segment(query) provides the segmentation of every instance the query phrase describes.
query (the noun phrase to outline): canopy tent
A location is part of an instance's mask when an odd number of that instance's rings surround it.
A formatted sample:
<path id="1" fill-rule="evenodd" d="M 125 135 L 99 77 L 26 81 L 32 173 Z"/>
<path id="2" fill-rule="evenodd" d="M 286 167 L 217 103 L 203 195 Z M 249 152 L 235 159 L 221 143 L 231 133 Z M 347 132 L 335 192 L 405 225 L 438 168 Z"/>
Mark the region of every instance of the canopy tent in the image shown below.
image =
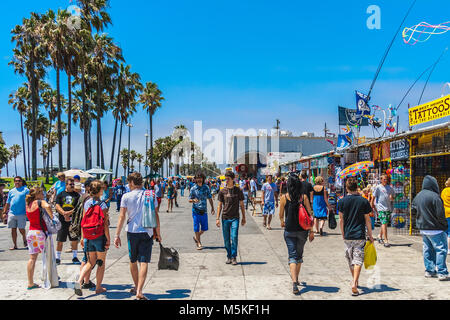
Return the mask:
<path id="1" fill-rule="evenodd" d="M 112 175 L 113 173 L 109 171 L 99 168 L 95 168 L 88 170 L 87 173 L 94 175 Z"/>
<path id="2" fill-rule="evenodd" d="M 64 172 L 65 176 L 68 177 L 72 177 L 72 178 L 77 175 L 80 176 L 81 180 L 84 180 L 90 178 L 95 178 L 92 175 L 84 171 L 77 169 L 72 169 Z"/>

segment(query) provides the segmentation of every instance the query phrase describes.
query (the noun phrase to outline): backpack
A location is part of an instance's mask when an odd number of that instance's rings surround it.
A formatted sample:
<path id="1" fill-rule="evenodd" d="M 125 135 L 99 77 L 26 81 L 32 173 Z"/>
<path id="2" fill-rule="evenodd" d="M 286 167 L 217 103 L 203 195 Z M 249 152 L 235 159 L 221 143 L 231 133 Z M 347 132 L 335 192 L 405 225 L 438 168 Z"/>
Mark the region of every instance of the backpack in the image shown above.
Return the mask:
<path id="1" fill-rule="evenodd" d="M 101 205 L 104 201 L 99 202 L 101 203 L 94 204 L 88 209 L 82 219 L 81 223 L 81 227 L 83 232 L 83 236 L 85 239 L 92 240 L 96 239 L 104 234 L 104 223 L 105 219 L 103 211 Z"/>
<path id="2" fill-rule="evenodd" d="M 84 200 L 83 197 L 80 197 L 77 204 L 76 204 L 73 217 L 71 223 L 69 227 L 69 233 L 70 237 L 75 238 L 80 238 L 81 236 L 81 222 L 83 215 L 83 209 L 85 201 L 89 199 L 91 197 L 86 197 Z"/>

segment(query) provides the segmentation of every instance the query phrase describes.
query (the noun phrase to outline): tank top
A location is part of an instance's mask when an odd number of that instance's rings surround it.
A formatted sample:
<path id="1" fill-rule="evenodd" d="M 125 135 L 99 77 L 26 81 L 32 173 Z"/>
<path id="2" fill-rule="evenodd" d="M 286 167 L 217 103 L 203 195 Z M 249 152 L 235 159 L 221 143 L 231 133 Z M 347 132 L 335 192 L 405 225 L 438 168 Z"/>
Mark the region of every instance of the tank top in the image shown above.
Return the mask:
<path id="1" fill-rule="evenodd" d="M 306 231 L 300 226 L 299 222 L 299 218 L 298 214 L 299 210 L 299 204 L 294 204 L 289 200 L 286 197 L 286 201 L 284 209 L 285 211 L 285 231 L 289 232 Z"/>
<path id="2" fill-rule="evenodd" d="M 322 187 L 322 190 L 318 192 L 314 189 L 313 190 L 313 195 L 316 196 L 324 196 L 324 193 L 325 187 Z"/>
<path id="3" fill-rule="evenodd" d="M 37 209 L 33 211 L 29 211 L 29 207 L 27 206 L 26 210 L 26 214 L 28 219 L 30 223 L 29 230 L 32 230 L 47 231 L 47 229 L 45 224 L 42 220 L 42 224 L 41 225 L 40 210 L 38 206 Z"/>

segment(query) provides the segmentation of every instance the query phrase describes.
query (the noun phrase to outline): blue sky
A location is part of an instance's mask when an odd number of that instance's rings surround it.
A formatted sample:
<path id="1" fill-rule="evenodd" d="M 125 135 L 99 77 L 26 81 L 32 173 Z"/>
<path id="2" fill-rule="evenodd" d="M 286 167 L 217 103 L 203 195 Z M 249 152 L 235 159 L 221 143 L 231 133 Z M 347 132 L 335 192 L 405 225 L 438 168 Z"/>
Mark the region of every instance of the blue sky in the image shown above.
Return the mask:
<path id="1" fill-rule="evenodd" d="M 337 133 L 337 105 L 355 108 L 354 89 L 367 93 L 382 55 L 412 1 L 408 0 L 385 1 L 375 0 L 319 1 L 268 1 L 264 0 L 194 1 L 127 1 L 111 0 L 109 9 L 114 24 L 106 31 L 122 48 L 126 60 L 141 77 L 143 82 L 152 81 L 158 84 L 166 100 L 154 119 L 155 137 L 168 135 L 180 122 L 192 130 L 194 120 L 202 120 L 204 129 L 245 128 L 269 129 L 274 126 L 276 117 L 281 120 L 281 127 L 297 134 L 307 130 L 321 136 L 324 123 Z M 417 76 L 436 59 L 450 42 L 450 32 L 414 46 L 404 44 L 399 34 L 372 93 L 372 103 L 385 107 L 391 104 L 396 105 Z M 19 116 L 7 103 L 8 95 L 26 80 L 15 75 L 12 68 L 7 65 L 12 53 L 10 30 L 32 11 L 43 12 L 49 9 L 67 8 L 71 3 L 67 0 L 40 1 L 3 2 L 3 16 L 0 22 L 0 100 L 2 124 L 0 128 L 8 145 L 20 143 Z M 434 24 L 449 21 L 450 4 L 448 0 L 418 0 L 404 26 L 411 26 L 423 21 Z M 424 94 L 424 102 L 440 96 L 444 83 L 449 81 L 450 53 L 447 53 L 437 67 Z M 134 116 L 132 133 L 133 149 L 144 153 L 148 119 L 142 111 Z M 381 30 L 369 30 L 365 24 L 369 16 L 366 11 L 370 5 L 378 5 L 381 10 Z M 416 105 L 423 85 L 421 81 L 400 110 L 400 129 L 407 128 L 407 102 Z M 109 155 L 114 123 L 110 114 L 103 121 L 105 152 Z M 82 149 L 82 136 L 80 130 L 75 129 L 73 150 Z M 74 166 L 83 167 L 83 155 L 75 153 Z M 55 85 L 55 72 L 49 71 L 48 81 Z M 364 129 L 363 134 L 372 135 L 372 130 Z M 62 86 L 64 95 L 66 85 L 63 77 Z"/>

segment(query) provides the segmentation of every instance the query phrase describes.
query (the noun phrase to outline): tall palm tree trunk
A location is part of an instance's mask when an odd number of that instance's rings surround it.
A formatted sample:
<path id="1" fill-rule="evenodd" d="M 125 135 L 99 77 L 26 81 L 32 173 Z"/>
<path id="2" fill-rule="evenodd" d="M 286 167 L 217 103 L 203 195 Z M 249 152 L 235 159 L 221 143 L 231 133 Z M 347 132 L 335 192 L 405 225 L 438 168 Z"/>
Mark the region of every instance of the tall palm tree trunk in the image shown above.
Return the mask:
<path id="1" fill-rule="evenodd" d="M 150 113 L 150 174 L 152 177 L 153 171 L 153 132 L 152 119 L 153 115 L 151 111 Z"/>
<path id="2" fill-rule="evenodd" d="M 118 152 L 116 166 L 115 175 L 117 179 L 118 176 L 119 161 L 120 155 L 120 150 L 121 146 L 122 134 L 123 122 L 121 121 L 119 137 Z"/>
<path id="3" fill-rule="evenodd" d="M 17 169 L 16 158 L 18 157 L 14 157 L 15 172 L 15 176 L 19 176 L 17 174 Z"/>
<path id="4" fill-rule="evenodd" d="M 49 176 L 50 166 L 49 168 L 50 152 L 51 148 L 50 147 L 51 131 L 52 121 L 54 119 L 50 118 L 49 121 L 48 139 L 47 142 L 47 166 L 46 179 L 46 183 L 49 184 Z M 70 168 L 68 165 L 67 169 L 69 170 Z"/>
<path id="5" fill-rule="evenodd" d="M 96 139 L 97 157 L 96 166 L 99 167 L 100 167 L 100 123 L 99 125 L 100 119 L 98 115 L 97 119 L 96 134 Z"/>
<path id="6" fill-rule="evenodd" d="M 30 153 L 31 155 L 30 148 L 30 143 L 29 138 L 30 136 L 27 131 L 27 148 L 28 152 L 27 150 L 28 166 L 28 179 L 31 179 L 31 170 Z"/>
<path id="7" fill-rule="evenodd" d="M 72 92 L 71 75 L 69 72 L 68 77 L 68 126 L 67 147 L 67 170 L 70 170 L 71 166 L 71 131 L 72 113 L 72 109 L 71 111 L 72 105 Z"/>
<path id="8" fill-rule="evenodd" d="M 91 122 L 89 119 L 88 126 L 88 136 L 89 154 L 89 169 L 93 168 L 92 167 L 92 144 L 91 127 Z"/>
<path id="9" fill-rule="evenodd" d="M 60 72 L 59 68 L 56 68 L 57 86 L 57 118 L 58 138 L 58 158 L 59 156 L 58 163 L 59 171 L 63 171 L 63 161 L 62 142 L 62 138 L 61 117 L 61 107 L 60 86 Z"/>
<path id="10" fill-rule="evenodd" d="M 7 177 L 9 177 L 9 162 L 7 162 L 6 165 Z"/>
<path id="11" fill-rule="evenodd" d="M 22 113 L 20 113 L 20 121 L 21 131 L 22 143 L 23 155 L 24 165 L 25 179 L 28 180 L 27 166 L 26 155 L 25 141 L 24 136 L 23 119 Z"/>
<path id="12" fill-rule="evenodd" d="M 104 151 L 103 146 L 102 133 L 101 124 L 101 120 L 100 118 L 99 125 L 100 129 L 99 130 L 100 140 L 100 144 L 101 160 L 101 168 L 104 169 L 105 169 Z"/>
<path id="13" fill-rule="evenodd" d="M 86 170 L 90 169 L 89 164 L 89 156 L 90 158 L 89 150 L 88 131 L 89 129 L 87 111 L 86 105 L 85 88 L 85 70 L 84 61 L 81 61 L 81 75 L 82 79 L 81 80 L 82 102 L 83 118 L 84 118 L 83 131 L 84 144 L 85 154 L 85 168 Z"/>
<path id="14" fill-rule="evenodd" d="M 115 150 L 116 138 L 118 122 L 118 118 L 116 118 L 115 121 L 114 133 L 113 138 L 113 142 L 111 154 L 110 170 L 113 171 L 114 154 Z"/>

